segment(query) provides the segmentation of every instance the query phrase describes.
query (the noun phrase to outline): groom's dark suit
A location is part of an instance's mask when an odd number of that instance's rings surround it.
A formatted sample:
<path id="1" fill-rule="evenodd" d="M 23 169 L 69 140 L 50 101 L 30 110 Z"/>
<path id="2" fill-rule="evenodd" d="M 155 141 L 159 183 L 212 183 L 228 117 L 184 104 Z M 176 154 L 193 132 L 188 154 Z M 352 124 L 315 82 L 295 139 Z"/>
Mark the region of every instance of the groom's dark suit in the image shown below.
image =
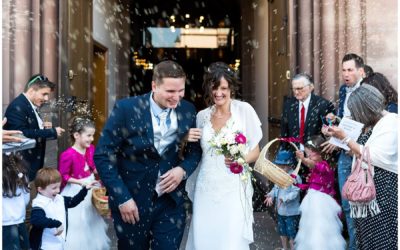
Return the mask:
<path id="1" fill-rule="evenodd" d="M 181 100 L 175 110 L 177 117 L 178 127 L 176 140 L 167 147 L 162 155 L 158 153 L 154 145 L 154 137 L 150 105 L 150 94 L 124 99 L 117 102 L 105 126 L 98 144 L 94 158 L 101 179 L 108 191 L 110 205 L 119 242 L 119 249 L 149 249 L 148 242 L 152 239 L 152 249 L 178 249 L 185 226 L 185 215 L 184 202 L 186 198 L 184 181 L 171 193 L 165 194 L 158 198 L 155 192 L 155 187 L 159 172 L 163 174 L 167 171 L 177 166 L 183 167 L 188 177 L 195 170 L 201 157 L 201 149 L 198 143 L 188 143 L 185 149 L 183 161 L 178 157 L 179 151 L 179 144 L 190 128 L 195 127 L 196 112 L 194 106 L 187 101 Z M 134 225 L 123 223 L 118 206 L 132 198 L 136 202 L 139 211 L 140 221 Z"/>

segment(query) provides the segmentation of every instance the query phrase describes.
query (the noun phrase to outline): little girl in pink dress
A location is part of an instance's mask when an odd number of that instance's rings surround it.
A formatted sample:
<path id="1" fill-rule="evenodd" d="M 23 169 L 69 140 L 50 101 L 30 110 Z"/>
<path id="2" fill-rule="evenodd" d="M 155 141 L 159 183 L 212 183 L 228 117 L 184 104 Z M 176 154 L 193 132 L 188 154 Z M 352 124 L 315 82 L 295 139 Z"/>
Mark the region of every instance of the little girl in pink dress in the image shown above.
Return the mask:
<path id="1" fill-rule="evenodd" d="M 310 168 L 310 174 L 308 178 L 307 184 L 297 184 L 300 188 L 308 191 L 300 206 L 301 217 L 299 225 L 299 230 L 295 239 L 295 249 L 298 250 L 338 250 L 345 249 L 346 243 L 341 233 L 342 229 L 342 224 L 339 217 L 342 209 L 334 198 L 335 192 L 334 188 L 335 182 L 335 172 L 323 158 L 321 155 L 321 145 L 325 140 L 321 135 L 312 136 L 310 140 L 305 143 L 305 151 L 307 159 L 302 151 L 297 151 L 296 156 L 301 159 L 303 164 Z"/>
<path id="2" fill-rule="evenodd" d="M 97 182 L 93 174 L 97 173 L 93 158 L 95 148 L 92 144 L 95 131 L 94 123 L 89 119 L 76 117 L 72 122 L 70 126 L 70 133 L 74 144 L 60 155 L 59 166 L 59 171 L 62 177 L 61 194 L 65 196 L 73 196 L 78 193 L 81 187 L 89 183 L 93 184 Z M 107 225 L 102 217 L 98 213 L 92 204 L 91 198 L 93 190 L 89 190 L 87 195 L 84 201 L 74 208 L 69 209 L 68 214 L 68 232 L 64 249 L 67 250 L 104 250 L 109 249 L 110 240 L 106 233 L 107 229 Z"/>

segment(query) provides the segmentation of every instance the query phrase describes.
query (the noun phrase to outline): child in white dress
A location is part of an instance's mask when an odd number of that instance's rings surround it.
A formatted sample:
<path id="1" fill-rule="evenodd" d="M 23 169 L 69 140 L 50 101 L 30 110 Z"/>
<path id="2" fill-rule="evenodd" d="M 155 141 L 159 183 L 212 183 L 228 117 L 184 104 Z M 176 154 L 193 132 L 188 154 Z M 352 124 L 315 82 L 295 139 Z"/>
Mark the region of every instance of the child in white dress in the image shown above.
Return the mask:
<path id="1" fill-rule="evenodd" d="M 303 164 L 310 168 L 310 173 L 308 177 L 307 184 L 298 184 L 303 189 L 308 191 L 300 206 L 301 216 L 299 230 L 295 239 L 295 250 L 344 250 L 346 246 L 346 242 L 342 236 L 342 224 L 339 218 L 342 209 L 334 198 L 335 194 L 335 173 L 333 169 L 326 160 L 328 156 L 322 155 L 321 150 L 325 140 L 320 134 L 312 137 L 304 144 L 307 158 L 302 151 L 296 151 L 296 156 L 301 159 Z"/>
<path id="2" fill-rule="evenodd" d="M 67 149 L 60 155 L 59 168 L 62 178 L 62 195 L 71 196 L 76 195 L 82 187 L 87 184 L 98 184 L 94 176 L 97 172 L 93 158 L 95 148 L 92 144 L 94 138 L 95 128 L 93 121 L 87 118 L 79 117 L 75 117 L 72 122 L 69 130 L 71 138 L 73 142 L 73 146 Z M 65 250 L 109 250 L 110 239 L 107 235 L 107 225 L 104 220 L 99 214 L 94 207 L 91 199 L 93 190 L 89 190 L 83 202 L 76 207 L 69 210 L 68 224 L 69 226 L 69 232 L 66 239 Z"/>

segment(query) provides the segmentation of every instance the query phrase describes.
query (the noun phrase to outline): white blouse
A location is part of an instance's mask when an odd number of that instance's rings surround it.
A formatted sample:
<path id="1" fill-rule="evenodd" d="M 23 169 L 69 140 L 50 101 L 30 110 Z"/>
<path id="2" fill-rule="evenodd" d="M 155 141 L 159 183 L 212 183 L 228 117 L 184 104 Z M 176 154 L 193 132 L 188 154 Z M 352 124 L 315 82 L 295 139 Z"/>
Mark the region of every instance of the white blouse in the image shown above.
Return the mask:
<path id="1" fill-rule="evenodd" d="M 398 115 L 394 113 L 386 113 L 377 123 L 374 127 L 371 135 L 365 145 L 369 147 L 371 162 L 372 166 L 378 167 L 397 174 L 398 172 L 398 132 L 399 126 L 398 119 Z M 360 151 L 362 152 L 364 146 L 360 146 Z"/>

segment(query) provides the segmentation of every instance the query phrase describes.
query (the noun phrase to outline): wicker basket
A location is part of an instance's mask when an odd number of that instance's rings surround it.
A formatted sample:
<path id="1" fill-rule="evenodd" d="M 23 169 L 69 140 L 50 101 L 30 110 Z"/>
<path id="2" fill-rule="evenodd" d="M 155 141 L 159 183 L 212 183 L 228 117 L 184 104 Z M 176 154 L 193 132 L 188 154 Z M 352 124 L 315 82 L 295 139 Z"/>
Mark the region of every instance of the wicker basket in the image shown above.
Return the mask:
<path id="1" fill-rule="evenodd" d="M 94 206 L 100 215 L 106 217 L 110 215 L 110 211 L 109 207 L 108 196 L 106 196 L 106 189 L 105 187 L 102 187 L 98 188 L 94 188 L 92 192 L 92 202 Z"/>
<path id="2" fill-rule="evenodd" d="M 259 174 L 265 177 L 282 188 L 286 188 L 294 183 L 294 179 L 287 173 L 284 170 L 277 166 L 272 162 L 266 159 L 266 154 L 270 146 L 275 142 L 280 140 L 280 138 L 276 138 L 268 143 L 262 150 L 260 154 L 258 159 L 255 164 L 254 171 Z M 291 175 L 297 175 L 301 165 L 301 161 L 299 160 L 296 168 Z M 292 145 L 297 151 L 298 149 L 294 143 L 290 142 L 291 146 Z"/>

